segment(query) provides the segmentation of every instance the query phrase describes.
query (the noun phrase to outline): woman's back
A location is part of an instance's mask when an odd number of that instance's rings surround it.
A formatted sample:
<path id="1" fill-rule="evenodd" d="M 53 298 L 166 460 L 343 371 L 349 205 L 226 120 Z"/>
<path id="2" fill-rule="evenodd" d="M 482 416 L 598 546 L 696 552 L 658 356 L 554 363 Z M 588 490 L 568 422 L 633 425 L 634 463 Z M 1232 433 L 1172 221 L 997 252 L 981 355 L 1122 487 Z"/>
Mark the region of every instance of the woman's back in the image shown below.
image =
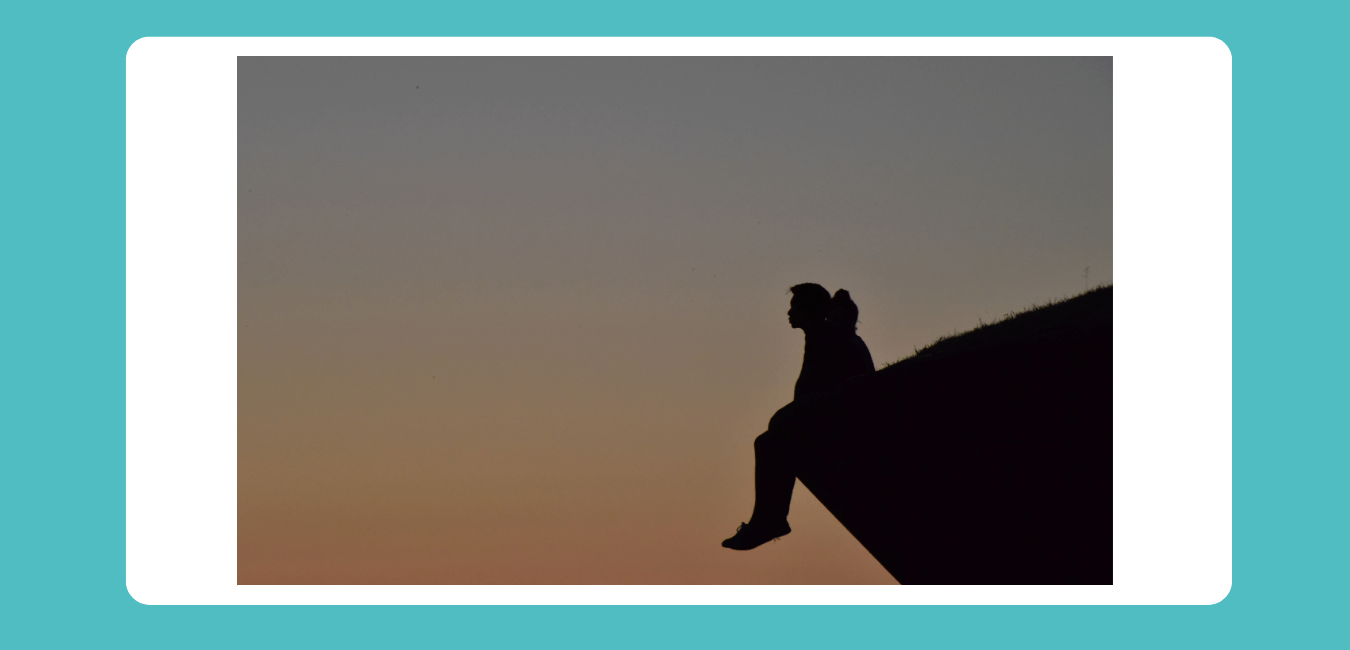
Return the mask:
<path id="1" fill-rule="evenodd" d="M 859 375 L 875 372 L 875 366 L 869 350 L 865 343 L 855 332 L 840 333 L 839 356 L 840 373 L 844 380 Z"/>

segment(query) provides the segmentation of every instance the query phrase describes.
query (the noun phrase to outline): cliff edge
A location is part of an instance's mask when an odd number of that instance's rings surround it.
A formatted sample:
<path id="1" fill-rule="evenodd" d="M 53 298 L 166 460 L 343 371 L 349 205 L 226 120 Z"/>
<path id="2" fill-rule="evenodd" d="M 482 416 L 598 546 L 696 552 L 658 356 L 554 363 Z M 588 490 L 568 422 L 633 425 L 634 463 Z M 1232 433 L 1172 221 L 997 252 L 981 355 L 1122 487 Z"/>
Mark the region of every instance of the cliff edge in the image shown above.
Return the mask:
<path id="1" fill-rule="evenodd" d="M 1112 584 L 1112 288 L 1104 287 L 939 341 L 912 356 L 813 401 L 794 404 L 782 420 L 801 434 L 799 479 L 901 584 Z"/>

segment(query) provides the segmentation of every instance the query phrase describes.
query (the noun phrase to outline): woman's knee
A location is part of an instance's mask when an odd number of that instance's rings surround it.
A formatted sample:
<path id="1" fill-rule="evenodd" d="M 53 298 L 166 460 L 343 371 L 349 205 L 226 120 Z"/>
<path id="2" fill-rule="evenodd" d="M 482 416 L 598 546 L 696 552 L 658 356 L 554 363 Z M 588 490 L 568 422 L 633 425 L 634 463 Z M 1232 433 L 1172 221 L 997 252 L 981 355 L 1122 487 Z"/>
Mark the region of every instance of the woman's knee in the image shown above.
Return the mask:
<path id="1" fill-rule="evenodd" d="M 773 432 L 769 431 L 758 435 L 754 442 L 754 449 L 757 454 L 761 454 L 767 451 L 773 450 L 777 445 L 777 436 L 773 435 Z"/>

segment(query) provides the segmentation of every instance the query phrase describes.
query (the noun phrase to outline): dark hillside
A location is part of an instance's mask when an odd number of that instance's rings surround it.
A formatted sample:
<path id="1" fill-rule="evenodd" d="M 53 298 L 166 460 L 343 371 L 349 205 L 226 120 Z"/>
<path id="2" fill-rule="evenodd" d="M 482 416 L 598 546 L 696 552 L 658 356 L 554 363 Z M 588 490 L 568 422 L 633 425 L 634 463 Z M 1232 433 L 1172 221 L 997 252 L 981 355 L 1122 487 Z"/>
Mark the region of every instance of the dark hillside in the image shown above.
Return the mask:
<path id="1" fill-rule="evenodd" d="M 962 351 L 972 351 L 994 346 L 1004 346 L 1073 330 L 1081 330 L 1085 326 L 1110 326 L 1112 311 L 1112 286 L 1102 286 L 1070 299 L 1050 303 L 1006 316 L 1003 320 L 985 325 L 953 337 L 943 337 L 901 362 L 918 357 Z"/>
<path id="2" fill-rule="evenodd" d="M 794 404 L 778 424 L 798 431 L 801 443 L 799 478 L 899 582 L 910 584 L 1111 584 L 1112 572 L 1112 288 L 1105 287 L 937 342 L 914 355 L 815 401 Z"/>

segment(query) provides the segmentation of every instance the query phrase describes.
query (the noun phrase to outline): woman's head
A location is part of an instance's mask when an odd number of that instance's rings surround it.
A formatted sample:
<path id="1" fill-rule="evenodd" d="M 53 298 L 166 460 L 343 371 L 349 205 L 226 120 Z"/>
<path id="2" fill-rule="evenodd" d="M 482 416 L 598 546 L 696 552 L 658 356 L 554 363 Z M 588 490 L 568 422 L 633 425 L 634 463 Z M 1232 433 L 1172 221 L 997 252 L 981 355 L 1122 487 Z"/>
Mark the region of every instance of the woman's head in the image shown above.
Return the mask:
<path id="1" fill-rule="evenodd" d="M 858 317 L 858 307 L 852 300 L 848 290 L 840 289 L 834 294 L 829 303 L 827 321 L 833 326 L 844 332 L 856 332 Z"/>

